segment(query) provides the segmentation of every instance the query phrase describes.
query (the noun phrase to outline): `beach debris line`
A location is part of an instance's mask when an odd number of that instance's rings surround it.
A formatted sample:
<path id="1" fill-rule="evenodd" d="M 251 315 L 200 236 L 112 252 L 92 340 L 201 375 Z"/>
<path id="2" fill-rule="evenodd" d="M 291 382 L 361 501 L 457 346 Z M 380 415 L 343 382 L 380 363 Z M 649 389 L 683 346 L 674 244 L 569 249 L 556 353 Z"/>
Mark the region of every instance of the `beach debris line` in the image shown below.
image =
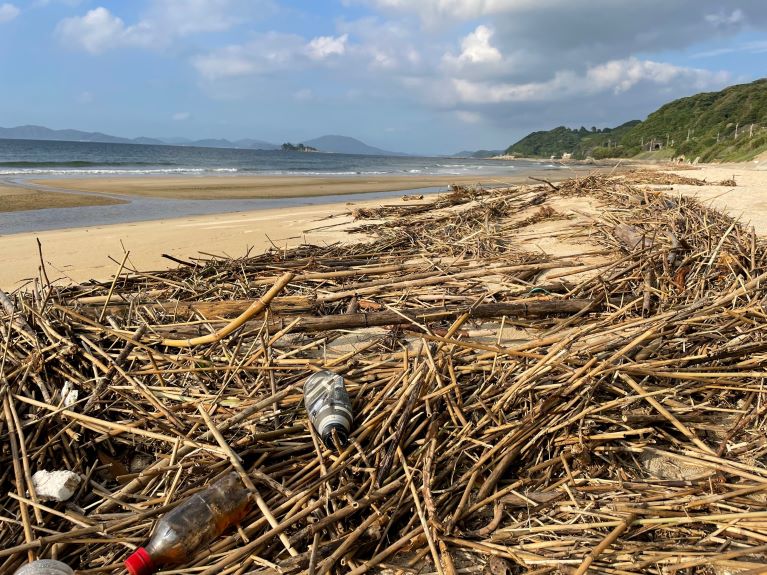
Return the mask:
<path id="1" fill-rule="evenodd" d="M 33 489 L 40 500 L 66 501 L 72 497 L 81 483 L 81 477 L 76 473 L 65 470 L 59 470 L 50 472 L 42 469 L 32 475 Z"/>
<path id="2" fill-rule="evenodd" d="M 767 296 L 767 244 L 750 229 L 690 197 L 664 194 L 666 176 L 642 172 L 612 176 L 596 175 L 561 182 L 503 189 L 459 188 L 427 204 L 388 207 L 355 225 L 371 235 L 371 241 L 270 251 L 257 257 L 195 259 L 173 271 L 124 271 L 115 281 L 56 287 L 41 281 L 25 292 L 5 296 L 0 317 L 0 542 L 0 573 L 11 573 L 34 559 L 54 557 L 86 574 L 124 574 L 123 561 L 151 538 L 161 522 L 230 476 L 254 503 L 206 545 L 189 547 L 181 568 L 197 574 L 427 572 L 451 575 L 485 566 L 493 572 L 568 573 L 691 573 L 760 572 L 767 564 L 764 377 L 767 360 L 764 313 Z M 326 448 L 304 405 L 307 378 L 326 369 L 343 377 L 354 417 L 346 446 Z M 42 501 L 31 479 L 36 471 L 65 468 L 83 479 L 67 502 Z M 349 327 L 343 317 L 387 312 L 400 321 Z M 270 302 L 220 336 L 222 330 L 282 282 L 291 273 Z M 565 238 L 573 247 L 567 254 L 539 249 L 539 238 Z M 68 380 L 80 391 L 75 402 L 66 406 L 61 390 Z M 324 322 L 322 329 L 301 329 L 310 319 Z M 206 339 L 177 347 L 164 341 Z M 474 312 L 495 305 L 498 315 Z"/>

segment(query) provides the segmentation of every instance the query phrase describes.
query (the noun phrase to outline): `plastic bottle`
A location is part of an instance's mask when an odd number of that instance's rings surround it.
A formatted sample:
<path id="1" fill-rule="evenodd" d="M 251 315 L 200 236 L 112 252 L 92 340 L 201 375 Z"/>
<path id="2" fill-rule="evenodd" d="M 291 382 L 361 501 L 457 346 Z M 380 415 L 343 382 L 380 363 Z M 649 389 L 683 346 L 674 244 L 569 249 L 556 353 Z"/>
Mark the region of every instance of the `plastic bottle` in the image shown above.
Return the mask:
<path id="1" fill-rule="evenodd" d="M 228 527 L 242 520 L 247 513 L 251 503 L 248 491 L 237 474 L 232 472 L 204 490 L 195 494 L 164 516 L 157 524 L 148 545 L 139 548 L 125 560 L 125 565 L 130 575 L 149 575 L 155 572 L 160 566 L 184 563 L 193 557 L 194 553 L 220 534 Z"/>
<path id="2" fill-rule="evenodd" d="M 13 575 L 74 575 L 74 571 L 67 565 L 57 560 L 45 559 L 37 560 L 20 567 Z"/>
<path id="3" fill-rule="evenodd" d="M 305 406 L 312 424 L 325 445 L 330 449 L 335 447 L 333 437 L 334 432 L 341 446 L 346 446 L 353 419 L 351 402 L 345 387 L 343 377 L 330 371 L 325 370 L 313 374 L 306 381 L 303 389 Z"/>

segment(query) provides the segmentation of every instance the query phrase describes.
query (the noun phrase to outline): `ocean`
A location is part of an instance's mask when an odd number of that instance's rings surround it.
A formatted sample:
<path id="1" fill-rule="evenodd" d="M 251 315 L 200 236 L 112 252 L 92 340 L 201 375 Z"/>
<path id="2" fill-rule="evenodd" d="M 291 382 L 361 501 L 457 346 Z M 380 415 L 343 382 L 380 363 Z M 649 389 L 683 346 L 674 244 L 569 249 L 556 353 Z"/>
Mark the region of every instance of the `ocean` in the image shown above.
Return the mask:
<path id="1" fill-rule="evenodd" d="M 73 176 L 185 175 L 242 174 L 348 176 L 359 175 L 455 175 L 515 173 L 525 169 L 558 168 L 549 162 L 465 159 L 438 157 L 394 156 L 376 156 L 252 150 L 128 144 L 23 140 L 0 140 L 0 177 L 25 176 Z"/>
<path id="2" fill-rule="evenodd" d="M 438 157 L 376 156 L 146 145 L 0 139 L 0 181 L 43 191 L 69 193 L 46 185 L 44 179 L 67 177 L 114 177 L 199 176 L 274 175 L 351 177 L 363 175 L 462 176 L 476 175 L 478 183 L 486 177 L 501 183 L 504 175 L 520 175 L 527 171 L 556 170 L 562 167 L 549 162 L 464 159 Z M 339 195 L 299 198 L 231 200 L 196 200 L 147 198 L 119 196 L 128 203 L 114 205 L 32 210 L 19 212 L 0 212 L 0 235 L 102 225 L 289 206 L 314 205 L 341 201 Z M 344 195 L 342 201 L 347 202 L 400 196 L 409 190 L 404 191 Z M 436 193 L 446 188 L 419 189 L 417 193 Z M 32 184 L 31 179 L 44 182 Z"/>

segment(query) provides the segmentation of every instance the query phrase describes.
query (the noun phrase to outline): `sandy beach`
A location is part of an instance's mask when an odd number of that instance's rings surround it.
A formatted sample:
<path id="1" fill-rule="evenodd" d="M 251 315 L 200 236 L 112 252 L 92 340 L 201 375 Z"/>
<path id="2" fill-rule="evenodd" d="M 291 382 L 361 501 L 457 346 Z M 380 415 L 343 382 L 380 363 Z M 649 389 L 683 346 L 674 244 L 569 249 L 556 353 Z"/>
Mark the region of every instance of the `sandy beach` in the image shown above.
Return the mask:
<path id="1" fill-rule="evenodd" d="M 760 235 L 767 235 L 767 169 L 767 162 L 735 164 L 703 165 L 694 170 L 679 170 L 678 174 L 704 179 L 710 182 L 719 182 L 733 178 L 738 183 L 736 187 L 720 186 L 691 186 L 675 185 L 672 191 L 694 196 L 746 224 L 752 225 Z"/>
<path id="2" fill-rule="evenodd" d="M 49 279 L 64 283 L 107 279 L 115 273 L 126 251 L 131 251 L 126 265 L 139 270 L 163 269 L 177 265 L 162 254 L 187 259 L 212 254 L 236 257 L 263 252 L 271 247 L 292 247 L 304 242 L 321 244 L 359 239 L 346 233 L 352 221 L 352 208 L 404 203 L 401 197 L 349 203 L 342 201 L 316 206 L 291 207 L 177 218 L 133 223 L 16 234 L 0 236 L 0 252 L 4 254 L 0 274 L 0 289 L 16 289 L 38 275 L 40 264 L 36 239 L 40 240 Z M 281 193 L 311 196 L 366 190 L 381 191 L 405 185 L 410 189 L 419 185 L 437 185 L 446 183 L 447 178 L 378 178 L 361 181 L 357 178 L 219 178 L 151 178 L 89 179 L 45 181 L 47 185 L 65 186 L 69 189 L 91 193 L 97 191 L 130 195 L 173 197 L 220 198 L 222 193 L 229 197 L 269 197 L 277 186 Z M 758 164 L 703 165 L 693 170 L 679 170 L 680 174 L 717 181 L 736 177 L 736 188 L 717 186 L 674 186 L 672 193 L 692 194 L 755 226 L 758 233 L 767 234 L 767 171 L 761 170 Z M 51 193 L 56 199 L 70 201 L 99 201 L 106 198 L 97 195 L 61 194 Z M 22 197 L 41 192 L 0 188 L 3 198 Z M 571 177 L 570 169 L 556 172 L 558 179 Z M 477 178 L 451 179 L 450 181 L 469 181 Z M 529 184 L 528 173 L 521 180 Z"/>
<path id="3" fill-rule="evenodd" d="M 282 248 L 303 242 L 320 243 L 351 239 L 339 225 L 316 233 L 306 231 L 323 223 L 351 222 L 350 211 L 355 206 L 375 206 L 403 201 L 400 197 L 357 201 L 351 206 L 342 199 L 344 195 L 418 189 L 456 184 L 479 184 L 478 176 L 450 176 L 300 177 L 284 176 L 143 177 L 38 179 L 29 182 L 36 190 L 0 184 L 0 212 L 58 207 L 79 207 L 120 203 L 133 197 L 166 200 L 244 200 L 339 196 L 337 202 L 314 206 L 262 209 L 136 222 L 0 235 L 0 250 L 4 255 L 0 273 L 0 289 L 16 289 L 39 274 L 40 261 L 36 239 L 40 240 L 50 279 L 66 283 L 110 278 L 126 250 L 131 252 L 127 265 L 141 270 L 166 268 L 175 264 L 161 254 L 182 258 L 213 254 L 241 257 L 249 251 L 259 254 L 275 244 Z M 480 183 L 497 186 L 532 182 L 529 177 L 559 179 L 605 167 L 575 166 L 571 169 L 530 171 L 503 177 L 483 176 Z"/>
<path id="4" fill-rule="evenodd" d="M 352 220 L 351 211 L 354 207 L 381 206 L 380 199 L 348 205 L 344 202 L 319 206 L 292 207 L 161 220 L 0 236 L 0 251 L 3 255 L 3 264 L 0 268 L 0 289 L 15 289 L 38 275 L 40 264 L 37 241 L 42 243 L 43 257 L 50 280 L 61 283 L 80 282 L 92 279 L 106 279 L 115 273 L 127 249 L 130 253 L 127 266 L 144 271 L 177 266 L 163 254 L 185 259 L 211 254 L 242 258 L 249 252 L 261 253 L 273 246 L 283 248 L 305 243 L 328 244 L 342 240 L 353 241 L 354 237 L 343 231 Z M 400 198 L 385 203 L 404 203 Z M 311 230 L 323 226 L 331 226 L 324 229 Z"/>
<path id="5" fill-rule="evenodd" d="M 158 177 L 87 178 L 33 180 L 32 183 L 73 191 L 171 199 L 207 200 L 222 199 L 267 199 L 351 194 L 396 191 L 459 184 L 471 184 L 500 185 L 527 182 L 530 175 L 540 177 L 554 177 L 551 171 L 526 171 L 522 174 L 510 176 L 393 176 L 302 177 L 290 176 L 232 176 Z M 562 177 L 557 170 L 556 177 Z"/>

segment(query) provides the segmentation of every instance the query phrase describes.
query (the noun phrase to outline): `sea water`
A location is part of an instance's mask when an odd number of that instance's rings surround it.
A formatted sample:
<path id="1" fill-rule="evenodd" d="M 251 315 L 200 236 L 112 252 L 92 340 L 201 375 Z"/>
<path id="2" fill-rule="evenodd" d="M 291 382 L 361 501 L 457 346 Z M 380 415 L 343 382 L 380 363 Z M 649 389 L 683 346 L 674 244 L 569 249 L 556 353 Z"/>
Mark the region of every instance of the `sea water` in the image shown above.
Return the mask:
<path id="1" fill-rule="evenodd" d="M 521 169 L 539 169 L 554 166 L 546 162 L 518 160 L 491 160 L 405 156 L 378 156 L 217 148 L 207 148 L 155 145 L 23 140 L 0 140 L 0 177 L 23 176 L 58 176 L 182 175 L 246 174 L 342 176 L 367 175 L 456 175 L 517 173 Z"/>
<path id="2" fill-rule="evenodd" d="M 495 185 L 503 184 L 503 175 L 517 176 L 526 172 L 560 168 L 547 162 L 516 160 L 483 160 L 436 157 L 378 156 L 151 145 L 0 139 L 0 183 L 28 186 L 34 189 L 67 193 L 45 185 L 44 181 L 50 178 L 184 176 L 290 175 L 295 176 L 336 177 L 412 175 L 417 176 L 477 176 L 477 183 L 490 180 Z M 280 207 L 356 201 L 401 196 L 411 190 L 391 192 L 296 198 L 232 200 L 196 200 L 149 198 L 111 195 L 127 202 L 122 204 L 34 210 L 8 213 L 0 212 L 0 235 L 76 227 L 82 227 Z M 417 193 L 436 193 L 447 188 L 418 189 Z M 32 185 L 30 179 L 44 182 Z"/>

